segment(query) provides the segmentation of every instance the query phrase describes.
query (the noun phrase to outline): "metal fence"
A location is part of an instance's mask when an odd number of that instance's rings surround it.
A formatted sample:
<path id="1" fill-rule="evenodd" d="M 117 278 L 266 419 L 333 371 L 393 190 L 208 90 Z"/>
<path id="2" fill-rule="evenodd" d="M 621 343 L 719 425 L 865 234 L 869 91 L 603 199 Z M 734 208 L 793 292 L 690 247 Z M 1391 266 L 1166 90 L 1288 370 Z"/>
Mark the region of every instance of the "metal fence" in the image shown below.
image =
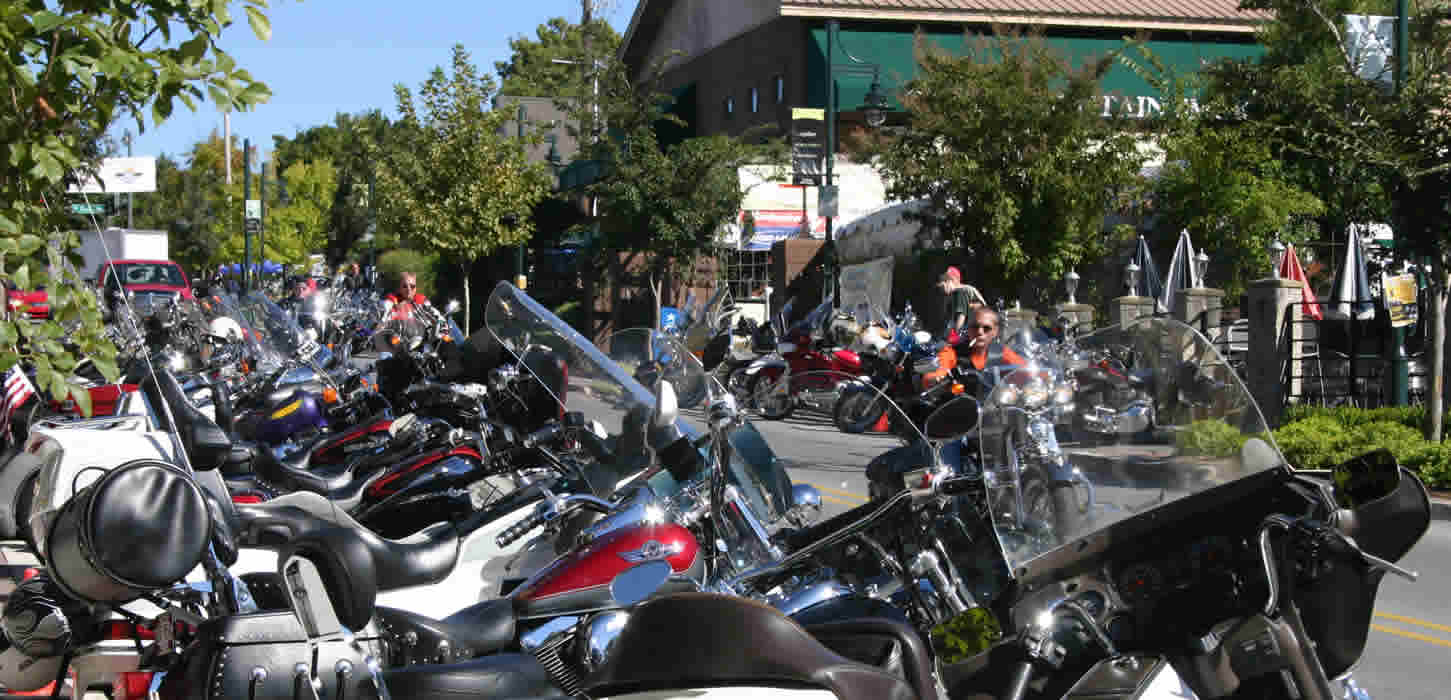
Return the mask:
<path id="1" fill-rule="evenodd" d="M 1382 318 L 1359 320 L 1348 318 L 1317 320 L 1310 318 L 1293 319 L 1288 312 L 1282 332 L 1288 332 L 1294 324 L 1300 340 L 1292 343 L 1282 368 L 1281 379 L 1287 388 L 1284 394 L 1287 403 L 1332 406 L 1346 405 L 1369 408 L 1391 405 L 1390 329 Z M 1410 355 L 1409 403 L 1418 404 L 1424 400 L 1429 377 L 1419 349 Z"/>

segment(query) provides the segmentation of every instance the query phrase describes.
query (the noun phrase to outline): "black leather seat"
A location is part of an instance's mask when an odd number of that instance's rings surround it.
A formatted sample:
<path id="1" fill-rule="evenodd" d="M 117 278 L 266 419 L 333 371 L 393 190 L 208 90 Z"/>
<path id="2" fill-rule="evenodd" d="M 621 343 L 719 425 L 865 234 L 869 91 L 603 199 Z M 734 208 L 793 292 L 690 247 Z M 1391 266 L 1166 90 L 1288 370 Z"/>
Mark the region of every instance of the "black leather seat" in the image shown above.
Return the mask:
<path id="1" fill-rule="evenodd" d="M 922 637 L 909 625 L 901 621 L 883 618 L 860 618 L 834 622 L 806 625 L 807 632 L 833 651 L 847 658 L 877 667 L 909 682 L 922 700 L 938 700 L 937 687 L 933 677 L 932 657 Z"/>
<path id="2" fill-rule="evenodd" d="M 322 496 L 307 491 L 287 495 L 262 504 L 240 504 L 236 506 L 239 536 L 245 546 L 274 546 L 284 541 L 331 527 L 341 527 L 355 532 L 369 552 L 375 565 L 378 590 L 385 591 L 434 583 L 446 577 L 457 563 L 460 541 L 456 527 L 451 523 L 437 523 L 403 539 L 393 540 L 380 537 Z"/>
<path id="3" fill-rule="evenodd" d="M 513 598 L 500 598 L 476 604 L 442 620 L 433 619 L 408 611 L 385 607 L 376 608 L 376 619 L 383 633 L 399 653 L 393 662 L 408 665 L 423 663 L 451 663 L 501 651 L 515 644 L 517 614 Z"/>
<path id="4" fill-rule="evenodd" d="M 396 700 L 455 698 L 507 698 L 514 700 L 563 697 L 568 695 L 554 685 L 547 672 L 534 657 L 520 654 L 498 654 L 466 662 L 443 665 L 419 665 L 386 670 L 383 675 L 390 694 Z"/>
<path id="5" fill-rule="evenodd" d="M 800 626 L 777 610 L 754 601 L 715 594 L 687 593 L 654 599 L 636 607 L 617 640 L 615 650 L 603 666 L 585 681 L 585 692 L 592 697 L 658 690 L 750 684 L 807 686 L 827 689 L 842 700 L 909 700 L 918 697 L 911 684 L 881 669 L 846 659 L 828 648 Z"/>
<path id="6" fill-rule="evenodd" d="M 142 381 L 139 387 L 157 415 L 158 421 L 163 430 L 175 430 L 180 437 L 193 467 L 197 469 L 213 469 L 220 466 L 229 454 L 232 442 L 229 436 L 219 425 L 195 406 L 185 394 L 175 376 L 169 370 L 161 370 L 150 373 Z M 165 406 L 170 408 L 170 421 Z"/>

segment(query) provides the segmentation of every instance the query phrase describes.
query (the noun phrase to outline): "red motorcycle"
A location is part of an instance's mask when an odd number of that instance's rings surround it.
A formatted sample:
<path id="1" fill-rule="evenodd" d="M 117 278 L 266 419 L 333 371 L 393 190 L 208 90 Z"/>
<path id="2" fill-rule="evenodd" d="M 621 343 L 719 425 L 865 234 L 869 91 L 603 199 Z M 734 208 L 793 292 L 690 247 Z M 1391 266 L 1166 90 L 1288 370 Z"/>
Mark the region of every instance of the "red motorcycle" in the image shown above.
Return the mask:
<path id="1" fill-rule="evenodd" d="M 755 405 L 760 409 L 762 416 L 770 420 L 781 420 L 790 417 L 797 407 L 803 406 L 832 414 L 840 395 L 839 383 L 832 378 L 841 375 L 860 376 L 864 368 L 859 353 L 842 348 L 829 331 L 829 323 L 832 317 L 833 299 L 829 297 L 803 319 L 794 324 L 783 333 L 775 353 L 758 359 L 743 370 L 749 377 L 746 385 Z M 799 380 L 793 380 L 791 375 L 802 375 Z"/>

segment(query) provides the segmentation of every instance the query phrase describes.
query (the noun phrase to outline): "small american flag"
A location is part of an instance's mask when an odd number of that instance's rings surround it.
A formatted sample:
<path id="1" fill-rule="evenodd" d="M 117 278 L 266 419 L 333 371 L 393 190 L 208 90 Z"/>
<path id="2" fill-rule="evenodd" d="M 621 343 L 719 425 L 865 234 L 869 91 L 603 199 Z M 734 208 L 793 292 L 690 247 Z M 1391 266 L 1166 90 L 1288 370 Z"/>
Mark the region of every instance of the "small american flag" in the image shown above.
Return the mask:
<path id="1" fill-rule="evenodd" d="M 0 439 L 8 438 L 11 419 L 13 415 L 29 398 L 35 394 L 35 389 L 21 367 L 17 365 L 11 368 L 5 377 L 3 399 L 0 403 Z"/>

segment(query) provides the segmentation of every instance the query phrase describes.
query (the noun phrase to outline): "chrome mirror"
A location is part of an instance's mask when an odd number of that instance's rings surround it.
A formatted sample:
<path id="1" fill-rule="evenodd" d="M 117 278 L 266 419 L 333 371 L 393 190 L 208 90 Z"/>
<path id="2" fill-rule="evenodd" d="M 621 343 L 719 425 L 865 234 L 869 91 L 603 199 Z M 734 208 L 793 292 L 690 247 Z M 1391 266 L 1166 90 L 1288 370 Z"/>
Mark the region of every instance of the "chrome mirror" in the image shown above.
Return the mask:
<path id="1" fill-rule="evenodd" d="M 813 523 L 819 518 L 822 507 L 822 500 L 819 490 L 815 487 L 808 484 L 793 484 L 791 494 L 792 504 L 786 515 L 788 521 L 795 527 L 805 527 Z"/>

